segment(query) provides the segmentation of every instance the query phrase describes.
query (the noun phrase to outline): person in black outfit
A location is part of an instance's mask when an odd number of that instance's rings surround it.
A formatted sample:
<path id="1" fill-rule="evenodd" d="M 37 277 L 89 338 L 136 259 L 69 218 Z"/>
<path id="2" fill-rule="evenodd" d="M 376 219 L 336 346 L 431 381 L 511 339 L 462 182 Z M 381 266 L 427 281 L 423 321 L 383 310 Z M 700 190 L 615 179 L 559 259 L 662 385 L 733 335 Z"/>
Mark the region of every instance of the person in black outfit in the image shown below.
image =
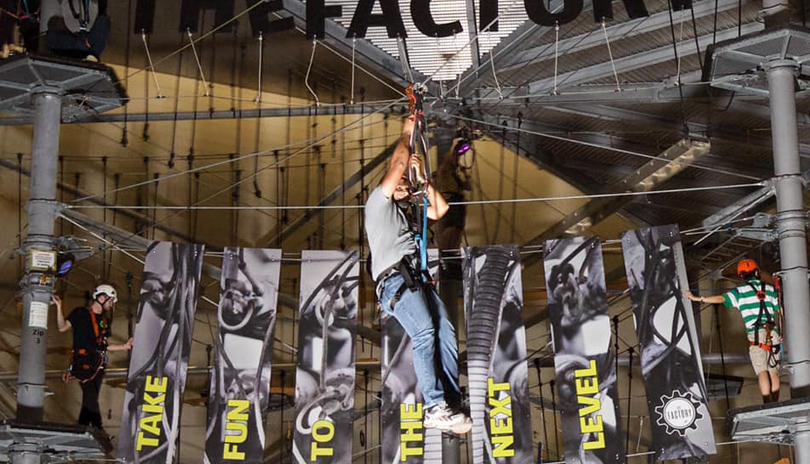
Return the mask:
<path id="1" fill-rule="evenodd" d="M 93 300 L 89 307 L 79 307 L 74 309 L 66 319 L 63 314 L 61 300 L 56 296 L 52 297 L 57 307 L 57 319 L 59 331 L 64 332 L 73 328 L 73 343 L 72 362 L 67 374 L 67 379 L 75 378 L 80 382 L 82 393 L 82 406 L 78 421 L 79 425 L 90 425 L 102 429 L 102 419 L 99 403 L 99 394 L 107 361 L 106 351 L 131 350 L 134 340 L 130 337 L 126 344 L 108 345 L 107 338 L 111 332 L 109 315 L 118 299 L 115 289 L 109 285 L 99 285 L 93 293 Z"/>
<path id="2" fill-rule="evenodd" d="M 110 18 L 107 14 L 107 0 L 45 0 L 50 2 L 58 1 L 61 11 L 55 11 L 51 17 L 44 7 L 41 21 L 45 21 L 46 31 L 45 38 L 49 51 L 55 55 L 92 61 L 98 61 L 107 44 L 111 29 L 111 23 Z"/>

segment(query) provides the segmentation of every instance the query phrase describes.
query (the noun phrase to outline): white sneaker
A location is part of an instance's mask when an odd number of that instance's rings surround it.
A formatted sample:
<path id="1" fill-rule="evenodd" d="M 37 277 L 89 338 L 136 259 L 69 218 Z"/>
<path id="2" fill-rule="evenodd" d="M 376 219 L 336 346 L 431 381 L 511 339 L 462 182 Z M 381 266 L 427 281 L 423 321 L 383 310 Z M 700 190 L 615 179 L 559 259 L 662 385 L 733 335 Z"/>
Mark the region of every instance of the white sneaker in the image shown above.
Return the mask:
<path id="1" fill-rule="evenodd" d="M 441 402 L 427 410 L 422 424 L 426 428 L 435 428 L 444 431 L 449 431 L 456 434 L 465 434 L 469 432 L 472 426 L 471 420 L 464 413 L 456 412 L 449 408 L 445 402 Z"/>

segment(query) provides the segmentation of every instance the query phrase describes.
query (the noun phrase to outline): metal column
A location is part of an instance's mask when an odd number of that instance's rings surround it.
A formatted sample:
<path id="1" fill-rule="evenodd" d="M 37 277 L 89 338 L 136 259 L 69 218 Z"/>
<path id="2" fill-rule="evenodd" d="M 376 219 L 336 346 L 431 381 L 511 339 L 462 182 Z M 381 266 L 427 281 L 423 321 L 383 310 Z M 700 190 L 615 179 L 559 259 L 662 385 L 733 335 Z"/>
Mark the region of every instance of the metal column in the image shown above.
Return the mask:
<path id="1" fill-rule="evenodd" d="M 810 340 L 807 336 L 810 331 L 810 287 L 808 281 L 805 211 L 803 205 L 803 187 L 798 150 L 795 93 L 798 64 L 791 60 L 780 60 L 769 63 L 768 73 L 777 207 L 777 223 L 779 238 L 784 297 L 786 329 L 785 342 L 789 358 L 791 396 L 795 398 L 810 396 Z M 810 464 L 810 431 L 797 432 L 795 438 L 796 464 Z"/>
<path id="2" fill-rule="evenodd" d="M 28 232 L 23 244 L 26 263 L 26 272 L 21 281 L 23 307 L 17 401 L 17 420 L 24 422 L 41 422 L 43 417 L 45 378 L 46 340 L 48 308 L 53 292 L 52 275 L 46 270 L 33 266 L 32 255 L 34 251 L 52 252 L 55 248 L 53 235 L 56 212 L 57 165 L 61 109 L 61 100 L 57 89 L 37 89 L 33 99 L 35 108 L 30 189 L 30 197 L 26 207 L 28 214 Z"/>

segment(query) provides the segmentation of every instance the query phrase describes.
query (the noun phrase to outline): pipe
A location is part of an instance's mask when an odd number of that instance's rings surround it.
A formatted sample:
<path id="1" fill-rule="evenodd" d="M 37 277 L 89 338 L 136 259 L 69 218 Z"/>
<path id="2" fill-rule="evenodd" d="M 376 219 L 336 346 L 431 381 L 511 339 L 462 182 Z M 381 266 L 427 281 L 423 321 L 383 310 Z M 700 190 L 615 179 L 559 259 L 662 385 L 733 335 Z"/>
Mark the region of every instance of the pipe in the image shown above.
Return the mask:
<path id="1" fill-rule="evenodd" d="M 791 398 L 810 397 L 810 340 L 807 336 L 810 331 L 810 288 L 807 277 L 806 221 L 803 200 L 803 181 L 798 150 L 795 92 L 798 63 L 792 60 L 779 60 L 770 62 L 767 73 L 769 86 L 777 210 L 777 227 L 779 238 L 786 326 L 785 340 L 790 376 Z M 810 432 L 804 431 L 795 435 L 795 464 L 810 464 Z"/>
<path id="2" fill-rule="evenodd" d="M 61 118 L 61 99 L 57 90 L 39 87 L 33 97 L 35 112 L 32 155 L 32 174 L 30 184 L 30 196 L 27 206 L 29 228 L 23 245 L 26 255 L 26 271 L 21 281 L 23 306 L 17 400 L 17 419 L 22 422 L 42 422 L 43 414 L 48 309 L 53 293 L 53 281 L 46 269 L 32 267 L 32 255 L 35 251 L 54 252 L 54 227 L 56 215 L 56 195 L 59 134 Z"/>
<path id="3" fill-rule="evenodd" d="M 725 365 L 750 365 L 750 359 L 747 354 L 725 354 Z M 105 372 L 105 379 L 127 378 L 127 368 L 107 368 Z M 721 355 L 717 353 L 709 353 L 702 356 L 703 365 L 717 365 L 721 363 Z M 355 368 L 359 370 L 364 369 L 374 370 L 380 368 L 379 362 L 375 360 L 355 362 Z M 187 376 L 207 375 L 213 367 L 199 366 L 189 366 Z M 273 363 L 272 368 L 275 371 L 293 372 L 298 366 L 294 363 Z M 541 360 L 540 367 L 549 368 L 554 367 L 552 357 L 539 353 L 537 358 Z M 10 382 L 16 380 L 17 372 L 0 372 L 0 383 Z M 46 370 L 45 375 L 46 379 L 53 380 L 62 378 L 63 370 Z M 624 355 L 619 357 L 619 365 L 626 368 L 629 364 L 629 357 Z M 638 357 L 633 357 L 633 366 L 639 366 Z M 533 363 L 533 359 L 526 361 Z"/>
<path id="4" fill-rule="evenodd" d="M 795 83 L 798 64 L 791 60 L 771 62 L 768 70 L 776 193 L 777 197 L 777 223 L 782 271 L 786 325 L 787 330 L 785 341 L 790 363 L 792 398 L 810 396 L 810 340 L 806 336 L 810 331 L 810 290 L 807 279 L 806 223 L 803 200 L 803 184 L 798 147 L 795 96 Z"/>

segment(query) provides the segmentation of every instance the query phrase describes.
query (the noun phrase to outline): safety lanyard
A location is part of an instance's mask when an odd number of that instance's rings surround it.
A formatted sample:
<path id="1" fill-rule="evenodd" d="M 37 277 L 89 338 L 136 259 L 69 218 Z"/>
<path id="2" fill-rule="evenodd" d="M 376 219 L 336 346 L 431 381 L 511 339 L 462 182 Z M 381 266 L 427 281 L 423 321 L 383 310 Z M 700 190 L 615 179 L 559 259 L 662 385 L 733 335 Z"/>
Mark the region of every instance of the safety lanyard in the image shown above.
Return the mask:
<path id="1" fill-rule="evenodd" d="M 427 136 L 427 127 L 423 105 L 423 91 L 411 85 L 406 90 L 410 103 L 410 109 L 414 118 L 414 127 L 410 140 L 410 157 L 419 156 L 419 151 L 423 154 L 422 173 L 416 173 L 408 162 L 408 178 L 413 200 L 414 216 L 417 221 L 416 233 L 414 238 L 419 250 L 420 271 L 428 271 L 427 248 L 428 220 L 427 214 L 429 206 L 429 201 L 427 197 L 428 183 L 430 170 L 429 161 L 429 148 Z M 418 210 L 421 205 L 421 211 Z"/>
<path id="2" fill-rule="evenodd" d="M 768 338 L 768 342 L 770 342 L 771 325 L 773 320 L 770 313 L 767 308 L 765 301 L 766 300 L 765 283 L 761 281 L 761 290 L 757 290 L 752 281 L 746 281 L 747 285 L 753 290 L 760 304 L 760 308 L 755 325 L 755 343 L 759 346 L 759 331 L 760 327 L 763 327 L 762 320 L 764 314 L 766 318 L 764 325 Z"/>
<path id="3" fill-rule="evenodd" d="M 96 315 L 92 309 L 88 308 L 91 317 L 92 325 L 96 340 L 96 344 L 103 347 L 104 343 L 103 339 L 106 334 L 106 330 L 100 333 L 99 325 L 97 321 Z"/>

